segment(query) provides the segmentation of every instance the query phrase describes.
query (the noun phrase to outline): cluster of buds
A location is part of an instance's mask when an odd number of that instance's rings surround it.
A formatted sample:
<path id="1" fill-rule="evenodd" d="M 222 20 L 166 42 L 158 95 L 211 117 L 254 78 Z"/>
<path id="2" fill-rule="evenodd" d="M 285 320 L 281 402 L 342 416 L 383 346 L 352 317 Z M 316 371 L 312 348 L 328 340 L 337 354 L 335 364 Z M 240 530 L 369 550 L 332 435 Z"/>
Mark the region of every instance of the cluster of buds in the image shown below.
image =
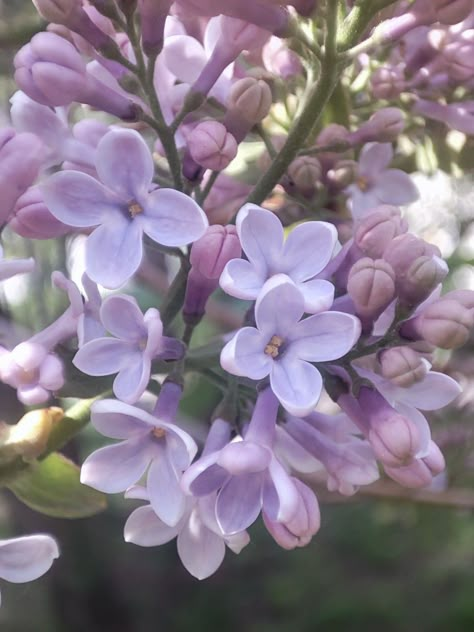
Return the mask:
<path id="1" fill-rule="evenodd" d="M 406 487 L 428 487 L 446 466 L 423 413 L 449 405 L 461 391 L 457 381 L 435 370 L 437 348 L 450 351 L 467 344 L 474 321 L 474 291 L 441 291 L 449 270 L 438 248 L 410 232 L 401 207 L 418 199 L 418 190 L 401 163 L 400 135 L 411 135 L 420 114 L 472 134 L 472 102 L 456 102 L 473 87 L 474 13 L 469 0 L 399 2 L 362 43 L 346 41 L 377 17 L 363 3 L 255 0 L 140 0 L 136 2 L 93 0 L 33 0 L 40 15 L 51 24 L 18 51 L 15 60 L 16 93 L 11 100 L 11 127 L 0 131 L 1 224 L 26 239 L 60 239 L 81 234 L 86 248 L 81 288 L 63 273 L 53 272 L 53 284 L 67 294 L 70 305 L 50 325 L 15 345 L 0 347 L 0 380 L 12 387 L 24 406 L 43 404 L 66 395 L 81 396 L 67 380 L 73 370 L 97 396 L 99 381 L 112 390 L 91 405 L 91 425 L 116 442 L 92 453 L 82 465 L 81 482 L 102 492 L 145 502 L 125 522 L 125 541 L 151 547 L 176 539 L 179 557 L 189 572 L 201 580 L 218 570 L 227 547 L 238 554 L 249 541 L 248 528 L 261 516 L 270 535 L 285 550 L 307 545 L 320 528 L 320 510 L 310 477 L 317 474 L 330 491 L 349 496 L 378 479 L 382 472 Z M 190 371 L 218 386 L 223 395 L 203 437 L 181 418 L 180 406 Z M 35 460 L 45 450 L 45 425 L 34 435 L 28 417 L 14 428 L 0 428 L 0 459 Z M 367 116 L 367 96 L 350 92 L 332 98 L 325 118 L 319 110 L 337 84 L 344 93 L 348 84 L 341 73 L 355 59 L 353 69 L 369 80 L 376 105 Z M 194 329 L 206 319 L 210 296 L 215 293 L 222 306 L 237 309 L 224 335 L 207 319 L 202 348 L 192 349 Z M 44 547 L 39 564 L 19 575 L 3 570 L 2 554 L 17 541 L 0 542 L 0 577 L 32 578 L 45 572 L 58 552 L 53 540 L 34 535 Z M 167 290 L 145 311 L 132 294 L 133 284 L 163 278 Z M 33 260 L 0 260 L 0 280 L 32 270 Z M 391 46 L 385 61 L 374 69 L 365 52 L 377 45 Z M 335 416 L 319 405 L 324 391 L 341 409 Z M 353 97 L 353 115 L 330 111 Z M 158 389 L 153 409 L 142 399 Z M 412 94 L 408 113 L 401 92 Z M 104 297 L 104 289 L 121 291 Z M 300 28 L 304 19 L 315 28 Z M 365 22 L 355 23 L 366 10 Z"/>

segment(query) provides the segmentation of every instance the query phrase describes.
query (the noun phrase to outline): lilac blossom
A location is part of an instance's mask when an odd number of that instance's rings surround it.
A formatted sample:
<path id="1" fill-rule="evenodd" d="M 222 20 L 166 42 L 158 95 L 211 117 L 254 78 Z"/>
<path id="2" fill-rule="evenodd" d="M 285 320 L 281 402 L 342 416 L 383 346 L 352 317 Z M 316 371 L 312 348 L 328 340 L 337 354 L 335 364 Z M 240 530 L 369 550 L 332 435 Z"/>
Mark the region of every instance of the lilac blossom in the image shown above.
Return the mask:
<path id="1" fill-rule="evenodd" d="M 29 272 L 33 270 L 35 266 L 35 262 L 33 258 L 23 259 L 11 259 L 7 260 L 3 259 L 3 249 L 0 245 L 0 282 L 8 279 L 18 274 L 21 274 Z"/>
<path id="2" fill-rule="evenodd" d="M 301 501 L 297 487 L 289 475 L 273 453 L 273 446 L 275 435 L 275 426 L 278 402 L 271 390 L 267 388 L 259 394 L 251 420 L 244 437 L 238 437 L 224 447 L 204 455 L 185 472 L 182 479 L 183 490 L 198 497 L 207 496 L 218 490 L 216 505 L 216 517 L 220 528 L 227 534 L 239 533 L 251 525 L 257 519 L 262 507 L 270 521 L 286 523 L 294 517 Z"/>
<path id="3" fill-rule="evenodd" d="M 305 311 L 304 299 L 297 286 L 286 275 L 278 274 L 266 282 L 258 297 L 255 307 L 256 327 L 243 327 L 225 347 L 221 354 L 221 366 L 231 374 L 259 380 L 269 376 L 272 390 L 287 411 L 297 416 L 307 415 L 313 410 L 319 399 L 322 387 L 322 376 L 312 362 L 326 362 L 340 358 L 350 351 L 360 335 L 360 321 L 352 315 L 334 311 L 320 313 L 301 320 Z"/>
<path id="4" fill-rule="evenodd" d="M 80 347 L 73 360 L 74 365 L 87 375 L 100 376 L 118 373 L 113 385 L 114 394 L 121 400 L 129 404 L 135 403 L 144 392 L 150 379 L 152 360 L 157 358 L 176 359 L 182 354 L 183 348 L 179 341 L 163 336 L 163 326 L 158 309 L 151 308 L 143 315 L 134 298 L 126 295 L 114 295 L 106 298 L 100 308 L 100 321 L 113 337 L 100 337 L 92 339 Z"/>
<path id="5" fill-rule="evenodd" d="M 117 288 L 128 280 L 136 271 L 141 263 L 143 250 L 142 239 L 143 233 L 160 244 L 173 247 L 186 245 L 202 236 L 207 226 L 207 220 L 202 210 L 190 197 L 174 190 L 153 188 L 154 163 L 146 143 L 138 133 L 132 130 L 111 130 L 99 142 L 96 155 L 96 167 L 100 182 L 83 172 L 67 171 L 54 174 L 41 187 L 45 202 L 53 215 L 66 224 L 80 228 L 97 227 L 87 239 L 86 248 L 86 272 L 91 279 L 109 288 Z"/>
<path id="6" fill-rule="evenodd" d="M 0 540 L 0 578 L 13 583 L 23 583 L 35 580 L 46 573 L 50 568 L 54 560 L 59 557 L 59 550 L 56 542 L 50 535 L 36 534 L 28 536 L 18 537 L 10 539 Z"/>
<path id="7" fill-rule="evenodd" d="M 285 242 L 283 227 L 279 219 L 273 213 L 252 204 L 247 204 L 238 212 L 236 224 L 242 247 L 247 259 L 234 259 L 227 264 L 220 278 L 220 285 L 225 292 L 241 299 L 254 300 L 258 297 L 265 282 L 276 274 L 282 273 L 290 277 L 304 298 L 304 308 L 306 312 L 313 313 L 329 309 L 332 304 L 334 296 L 334 286 L 326 280 L 315 278 L 328 264 L 333 254 L 337 239 L 337 232 L 334 226 L 325 222 L 306 222 L 293 229 Z"/>
<path id="8" fill-rule="evenodd" d="M 139 481 L 147 471 L 147 490 L 153 510 L 164 523 L 170 526 L 176 526 L 186 511 L 186 498 L 179 485 L 181 474 L 190 464 L 197 450 L 194 440 L 173 422 L 181 393 L 181 387 L 169 382 L 163 385 L 154 414 L 115 400 L 103 400 L 93 404 L 91 420 L 94 427 L 102 434 L 121 442 L 97 450 L 86 459 L 81 470 L 81 482 L 106 493 L 115 493 L 122 492 Z"/>
<path id="9" fill-rule="evenodd" d="M 404 205 L 414 201 L 418 198 L 418 190 L 409 176 L 404 172 L 398 169 L 387 169 L 393 157 L 393 150 L 390 143 L 369 143 L 364 146 L 359 157 L 358 172 L 356 182 L 348 187 L 347 192 L 350 197 L 352 213 L 355 219 L 361 218 L 370 210 L 383 204 Z"/>

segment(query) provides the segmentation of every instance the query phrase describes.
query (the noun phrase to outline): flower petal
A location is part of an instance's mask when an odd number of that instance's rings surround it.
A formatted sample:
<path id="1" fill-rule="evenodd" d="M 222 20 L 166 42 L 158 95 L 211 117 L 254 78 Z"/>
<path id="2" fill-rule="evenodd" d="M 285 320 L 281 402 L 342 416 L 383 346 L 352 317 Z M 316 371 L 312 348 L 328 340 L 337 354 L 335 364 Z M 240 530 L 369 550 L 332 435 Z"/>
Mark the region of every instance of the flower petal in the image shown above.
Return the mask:
<path id="1" fill-rule="evenodd" d="M 267 277 L 261 271 L 248 261 L 243 259 L 233 259 L 227 263 L 221 275 L 219 282 L 222 289 L 229 295 L 245 300 L 255 300 Z"/>
<path id="2" fill-rule="evenodd" d="M 204 456 L 203 456 L 190 466 L 183 474 L 181 481 L 181 486 L 185 493 L 200 497 L 208 495 L 220 488 L 229 477 L 228 471 L 215 463 L 220 451 L 216 451 Z"/>
<path id="3" fill-rule="evenodd" d="M 331 311 L 320 313 L 309 317 L 299 322 L 294 328 L 291 338 L 291 351 L 301 359 L 313 362 L 333 360 L 341 357 L 348 353 L 359 338 L 361 329 L 359 319 L 354 316 L 340 312 Z"/>
<path id="4" fill-rule="evenodd" d="M 267 376 L 270 372 L 273 360 L 270 356 L 264 353 L 264 349 L 269 341 L 269 337 L 261 334 L 258 330 L 252 327 L 244 327 L 238 331 L 236 335 L 225 346 L 222 350 L 220 358 L 221 365 L 225 370 L 234 375 L 247 377 L 251 379 L 258 380 L 262 379 Z"/>
<path id="5" fill-rule="evenodd" d="M 232 475 L 239 475 L 252 472 L 258 472 L 266 470 L 271 460 L 271 452 L 267 449 L 251 441 L 240 441 L 230 443 L 221 450 L 216 463 Z"/>
<path id="6" fill-rule="evenodd" d="M 153 460 L 148 473 L 147 480 L 147 489 L 150 499 L 151 506 L 160 519 L 167 524 L 171 526 L 176 526 L 183 516 L 186 506 L 186 497 L 179 484 L 179 475 L 171 464 L 163 445 L 157 455 Z"/>
<path id="7" fill-rule="evenodd" d="M 109 289 L 114 289 L 124 284 L 136 271 L 141 263 L 143 250 L 142 241 L 142 229 L 139 222 L 129 220 L 123 216 L 119 215 L 108 222 L 97 228 L 88 238 L 86 244 L 86 271 L 91 279 Z"/>
<path id="8" fill-rule="evenodd" d="M 97 146 L 96 161 L 97 172 L 100 180 L 108 187 L 127 201 L 135 201 L 148 193 L 154 174 L 154 165 L 151 153 L 146 143 L 138 132 L 130 129 L 114 129 L 105 134 Z"/>
<path id="9" fill-rule="evenodd" d="M 223 537 L 216 534 L 205 526 L 199 516 L 198 508 L 196 507 L 191 513 L 188 520 L 184 525 L 177 538 L 177 547 L 179 556 L 183 564 L 190 574 L 200 580 L 204 579 L 212 575 L 219 568 L 223 561 L 225 554 L 225 543 Z"/>
<path id="10" fill-rule="evenodd" d="M 97 431 L 103 435 L 115 439 L 126 439 L 139 434 L 145 434 L 152 431 L 152 426 L 136 416 L 136 408 L 113 399 L 105 399 L 93 403 L 91 410 L 91 420 L 92 424 Z"/>
<path id="11" fill-rule="evenodd" d="M 283 357 L 280 361 L 273 364 L 272 371 L 270 375 L 270 382 L 272 390 L 282 405 L 287 411 L 296 416 L 303 416 L 309 414 L 315 407 L 319 399 L 322 388 L 322 379 L 318 370 L 313 366 L 307 362 L 294 358 Z"/>
<path id="12" fill-rule="evenodd" d="M 109 190 L 90 175 L 70 170 L 56 173 L 49 177 L 40 187 L 44 202 L 52 214 L 63 223 L 76 227 L 89 227 L 101 224 L 120 212 L 120 200 Z"/>
<path id="13" fill-rule="evenodd" d="M 425 410 L 437 410 L 451 403 L 461 392 L 461 387 L 453 378 L 441 373 L 430 371 L 426 375 L 422 381 L 418 382 L 407 388 L 396 387 L 396 391 L 392 393 L 396 400 L 411 406 Z"/>
<path id="14" fill-rule="evenodd" d="M 265 274 L 268 278 L 270 269 L 275 263 L 278 271 L 283 243 L 283 227 L 277 216 L 271 212 L 253 204 L 246 204 L 240 210 L 237 216 L 236 225 L 242 248 L 250 262 L 256 267 L 259 272 Z"/>
<path id="15" fill-rule="evenodd" d="M 396 205 L 398 206 L 408 204 L 418 199 L 419 195 L 418 190 L 411 177 L 403 171 L 396 169 L 389 169 L 381 173 L 378 177 L 374 191 L 378 197 L 383 203 Z"/>
<path id="16" fill-rule="evenodd" d="M 262 505 L 262 498 L 264 473 L 251 473 L 232 477 L 222 488 L 217 497 L 216 508 L 216 516 L 219 526 L 225 534 L 234 534 L 244 530 L 252 524 L 257 518 L 260 512 Z"/>
<path id="17" fill-rule="evenodd" d="M 113 392 L 117 398 L 129 404 L 133 404 L 138 401 L 145 391 L 150 379 L 151 367 L 151 361 L 140 352 L 137 352 L 133 354 L 129 354 L 127 364 L 121 368 L 113 383 Z"/>
<path id="18" fill-rule="evenodd" d="M 304 299 L 301 293 L 289 277 L 283 274 L 279 274 L 274 276 L 266 282 L 259 295 L 255 307 L 255 318 L 258 329 L 266 336 L 266 345 L 274 334 L 284 339 L 288 336 L 304 313 Z"/>
<path id="19" fill-rule="evenodd" d="M 28 582 L 36 579 L 46 573 L 50 568 L 53 562 L 60 555 L 56 541 L 51 536 L 39 534 L 4 540 L 0 540 L 0 577 L 5 580 L 15 583 L 19 583 Z"/>
<path id="20" fill-rule="evenodd" d="M 208 225 L 208 220 L 203 210 L 188 196 L 172 189 L 158 189 L 149 194 L 143 214 L 138 217 L 146 234 L 153 240 L 165 246 L 178 247 L 194 242 L 203 235 Z"/>
<path id="21" fill-rule="evenodd" d="M 396 402 L 395 405 L 396 410 L 409 419 L 416 425 L 419 435 L 420 448 L 416 455 L 416 458 L 423 458 L 428 454 L 431 442 L 431 431 L 428 422 L 422 413 L 415 408 L 406 404 L 400 402 Z"/>
<path id="22" fill-rule="evenodd" d="M 393 156 L 393 149 L 391 143 L 378 143 L 375 142 L 364 145 L 360 153 L 359 162 L 359 171 L 362 176 L 369 176 L 371 179 L 376 176 L 387 168 L 391 161 Z"/>
<path id="23" fill-rule="evenodd" d="M 205 50 L 200 42 L 193 37 L 186 35 L 175 35 L 166 38 L 163 50 L 163 55 L 166 66 L 176 77 L 180 81 L 184 83 L 191 84 L 198 78 L 207 61 Z"/>
<path id="24" fill-rule="evenodd" d="M 177 536 L 178 532 L 178 528 L 169 526 L 162 522 L 157 516 L 150 505 L 145 505 L 134 510 L 127 520 L 124 529 L 124 540 L 140 546 L 147 547 L 158 546 L 167 543 Z"/>
<path id="25" fill-rule="evenodd" d="M 124 491 L 132 485 L 138 482 L 145 472 L 150 461 L 151 453 L 148 436 L 134 438 L 120 443 L 102 448 L 92 453 L 86 460 L 81 469 L 81 482 L 106 493 L 116 493 Z"/>
<path id="26" fill-rule="evenodd" d="M 104 301 L 100 309 L 100 317 L 103 325 L 112 335 L 130 341 L 135 342 L 146 336 L 147 332 L 144 323 L 144 317 L 134 297 L 127 295 L 115 295 L 107 297 Z"/>
<path id="27" fill-rule="evenodd" d="M 269 516 L 271 520 L 281 522 L 287 522 L 292 519 L 297 510 L 300 499 L 298 490 L 291 478 L 276 458 L 273 458 L 269 466 L 268 475 L 265 481 L 263 497 L 263 506 L 265 513 Z"/>
<path id="28" fill-rule="evenodd" d="M 296 285 L 298 289 L 302 294 L 304 299 L 304 306 L 305 312 L 313 314 L 328 310 L 330 309 L 334 301 L 334 296 L 335 288 L 331 282 L 321 279 L 313 279 Z"/>
<path id="29" fill-rule="evenodd" d="M 134 350 L 130 343 L 112 338 L 98 338 L 87 343 L 80 348 L 73 359 L 73 364 L 84 373 L 95 376 L 102 376 L 117 373 L 123 367 L 127 365 L 130 357 L 134 355 Z"/>
<path id="30" fill-rule="evenodd" d="M 280 271 L 288 275 L 297 283 L 310 279 L 321 272 L 331 259 L 337 239 L 337 229 L 330 223 L 319 221 L 310 221 L 299 225 L 291 231 L 284 245 Z"/>

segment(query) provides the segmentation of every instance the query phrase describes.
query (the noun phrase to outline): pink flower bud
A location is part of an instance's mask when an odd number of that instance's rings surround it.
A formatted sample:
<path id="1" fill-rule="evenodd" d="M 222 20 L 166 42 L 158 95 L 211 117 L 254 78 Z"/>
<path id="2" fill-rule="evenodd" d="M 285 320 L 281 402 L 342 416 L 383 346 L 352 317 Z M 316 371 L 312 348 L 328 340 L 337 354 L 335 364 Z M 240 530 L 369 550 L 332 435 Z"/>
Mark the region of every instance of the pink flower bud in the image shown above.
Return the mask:
<path id="1" fill-rule="evenodd" d="M 218 171 L 225 169 L 237 154 L 238 147 L 235 138 L 228 132 L 223 124 L 212 120 L 200 123 L 192 130 L 187 139 L 189 152 L 194 161 L 203 168 Z"/>
<path id="2" fill-rule="evenodd" d="M 142 46 L 144 51 L 147 55 L 156 54 L 160 52 L 163 46 L 165 22 L 172 4 L 172 0 L 139 0 L 138 8 L 139 10 L 142 39 Z"/>
<path id="3" fill-rule="evenodd" d="M 470 290 L 454 290 L 443 295 L 443 299 L 450 299 L 457 300 L 464 307 L 469 310 L 474 310 L 474 291 Z"/>
<path id="4" fill-rule="evenodd" d="M 284 40 L 273 36 L 262 49 L 262 59 L 267 70 L 273 74 L 286 80 L 299 74 L 302 68 L 299 58 L 293 51 L 288 48 Z"/>
<path id="5" fill-rule="evenodd" d="M 272 94 L 269 86 L 265 81 L 256 79 L 251 77 L 247 77 L 237 81 L 232 87 L 229 95 L 228 104 L 228 108 L 236 113 L 244 120 L 253 125 L 263 120 L 269 113 L 272 102 Z"/>
<path id="6" fill-rule="evenodd" d="M 387 401 L 374 388 L 362 387 L 359 394 L 359 403 L 362 411 L 367 415 L 369 426 L 367 437 L 377 458 L 385 465 L 392 467 L 398 467 L 410 463 L 420 449 L 421 439 L 420 434 L 415 424 L 408 418 L 402 415 L 389 405 Z"/>
<path id="7" fill-rule="evenodd" d="M 38 239 L 49 239 L 63 236 L 72 230 L 72 228 L 62 223 L 52 215 L 44 203 L 42 197 L 39 187 L 31 187 L 18 199 L 14 211 L 13 217 L 9 223 L 9 227 L 15 232 L 25 238 Z"/>
<path id="8" fill-rule="evenodd" d="M 357 309 L 357 313 L 367 317 L 368 316 L 378 314 L 386 308 L 393 298 L 395 293 L 395 277 L 394 272 L 389 264 L 381 259 L 375 260 L 368 258 L 362 258 L 355 263 L 350 270 L 347 287 L 348 292 L 352 299 Z"/>
<path id="9" fill-rule="evenodd" d="M 356 244 L 362 251 L 366 255 L 374 259 L 382 257 L 386 248 L 395 238 L 402 234 L 407 232 L 408 226 L 406 221 L 401 216 L 400 210 L 395 206 L 384 205 L 379 207 L 367 215 L 363 217 L 356 228 L 354 239 Z"/>
<path id="10" fill-rule="evenodd" d="M 199 271 L 204 276 L 209 279 L 214 279 L 218 280 L 226 264 L 231 260 L 241 257 L 241 247 L 235 226 L 231 225 L 224 226 L 218 225 L 214 225 L 209 227 L 203 237 L 196 241 L 192 246 L 190 258 L 191 265 Z"/>
<path id="11" fill-rule="evenodd" d="M 82 2 L 79 0 L 32 0 L 38 12 L 46 21 L 61 24 L 67 25 L 67 22 L 78 8 L 82 7 Z"/>
<path id="12" fill-rule="evenodd" d="M 406 303 L 410 305 L 419 304 L 429 296 L 434 289 L 446 276 L 449 270 L 447 264 L 440 258 L 436 256 L 421 256 L 415 260 L 407 270 L 406 275 L 397 280 L 397 290 L 400 298 Z"/>
<path id="13" fill-rule="evenodd" d="M 327 171 L 326 178 L 327 182 L 333 189 L 340 190 L 344 189 L 354 182 L 357 176 L 358 170 L 358 163 L 353 160 L 340 160 L 335 163 L 333 167 Z"/>
<path id="14" fill-rule="evenodd" d="M 361 125 L 358 130 L 354 132 L 350 135 L 349 139 L 352 144 L 361 144 L 374 141 L 377 142 L 391 142 L 395 140 L 403 130 L 405 125 L 405 118 L 403 112 L 398 108 L 390 107 L 381 109 L 374 113 L 367 122 Z"/>
<path id="15" fill-rule="evenodd" d="M 396 237 L 388 245 L 383 254 L 383 258 L 390 264 L 396 273 L 398 279 L 406 276 L 409 269 L 416 260 L 424 256 L 435 256 L 440 257 L 440 250 L 435 246 L 430 244 L 410 233 L 406 233 Z"/>
<path id="16" fill-rule="evenodd" d="M 473 9 L 472 0 L 430 0 L 436 13 L 436 20 L 442 24 L 449 25 L 456 24 L 466 19 Z"/>
<path id="17" fill-rule="evenodd" d="M 266 527 L 277 543 L 283 548 L 289 550 L 299 547 L 306 546 L 319 529 L 320 525 L 320 515 L 319 506 L 315 494 L 303 483 L 295 478 L 291 479 L 296 486 L 300 497 L 296 513 L 292 519 L 285 523 L 280 523 L 270 519 L 267 514 L 263 511 L 263 519 Z"/>
<path id="18" fill-rule="evenodd" d="M 250 192 L 251 188 L 248 184 L 237 180 L 225 174 L 221 174 L 217 179 L 215 184 L 205 201 L 204 205 L 204 209 L 210 224 L 228 224 L 242 205 Z"/>
<path id="19" fill-rule="evenodd" d="M 429 486 L 433 482 L 433 477 L 441 473 L 445 468 L 445 460 L 438 446 L 430 440 L 429 451 L 425 457 L 414 460 L 410 465 L 399 467 L 384 467 L 386 474 L 400 484 L 409 488 L 421 488 Z"/>
<path id="20" fill-rule="evenodd" d="M 288 175 L 292 185 L 300 192 L 304 195 L 312 195 L 316 191 L 317 185 L 321 180 L 321 165 L 319 161 L 316 157 L 308 156 L 301 156 L 293 160 L 288 169 Z"/>
<path id="21" fill-rule="evenodd" d="M 421 314 L 403 324 L 400 331 L 401 335 L 413 339 L 421 338 L 442 349 L 453 349 L 463 346 L 469 338 L 471 328 L 474 324 L 474 313 L 465 307 L 458 301 L 443 297 L 441 299 L 427 306 Z"/>
<path id="22" fill-rule="evenodd" d="M 382 66 L 375 70 L 371 77 L 372 94 L 378 99 L 389 99 L 397 98 L 405 88 L 406 84 L 403 67 L 404 66 L 400 65 L 398 66 L 386 67 Z"/>
<path id="23" fill-rule="evenodd" d="M 474 76 L 474 29 L 470 29 L 461 34 L 460 38 L 444 47 L 442 54 L 447 63 L 449 73 L 452 78 L 462 82 L 467 81 Z"/>
<path id="24" fill-rule="evenodd" d="M 349 134 L 349 131 L 343 126 L 335 123 L 331 123 L 322 130 L 317 137 L 316 142 L 316 146 L 322 146 L 338 144 L 347 142 Z"/>
<path id="25" fill-rule="evenodd" d="M 391 381 L 398 386 L 406 388 L 423 379 L 427 372 L 427 366 L 420 355 L 413 349 L 407 346 L 396 347 L 382 351 L 379 357 L 382 375 L 387 379 Z"/>

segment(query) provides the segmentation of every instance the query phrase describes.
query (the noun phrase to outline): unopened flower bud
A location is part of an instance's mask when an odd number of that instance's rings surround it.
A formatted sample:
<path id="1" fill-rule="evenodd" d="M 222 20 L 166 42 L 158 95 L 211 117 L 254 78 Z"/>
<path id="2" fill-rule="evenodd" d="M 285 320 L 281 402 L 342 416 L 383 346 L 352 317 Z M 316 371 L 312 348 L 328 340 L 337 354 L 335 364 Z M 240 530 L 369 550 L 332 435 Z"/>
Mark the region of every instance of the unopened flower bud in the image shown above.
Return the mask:
<path id="1" fill-rule="evenodd" d="M 9 223 L 9 227 L 15 232 L 23 237 L 33 239 L 50 239 L 62 236 L 73 230 L 69 226 L 65 225 L 52 215 L 44 203 L 39 187 L 31 187 L 18 199 L 13 212 L 13 216 Z"/>
<path id="2" fill-rule="evenodd" d="M 394 238 L 406 232 L 408 228 L 407 222 L 401 216 L 400 210 L 396 207 L 387 205 L 382 205 L 367 215 L 363 217 L 356 228 L 355 232 L 354 241 L 364 254 L 374 259 L 382 257 L 387 246 L 392 242 Z"/>
<path id="3" fill-rule="evenodd" d="M 474 313 L 465 307 L 458 300 L 442 297 L 441 299 L 427 306 L 421 314 L 403 324 L 400 331 L 401 335 L 411 339 L 421 338 L 442 349 L 454 349 L 464 345 L 469 338 L 470 331 L 474 324 Z"/>
<path id="4" fill-rule="evenodd" d="M 218 225 L 214 225 L 209 227 L 203 237 L 196 241 L 192 246 L 190 258 L 191 265 L 199 271 L 204 276 L 209 279 L 214 279 L 218 280 L 226 264 L 231 260 L 241 257 L 241 247 L 235 226 L 231 225 L 224 226 Z"/>
<path id="5" fill-rule="evenodd" d="M 356 307 L 357 313 L 365 317 L 377 315 L 386 308 L 393 298 L 395 293 L 395 277 L 394 272 L 389 264 L 382 259 L 374 260 L 366 257 L 358 260 L 350 270 L 347 287 L 348 292 L 352 299 Z"/>
<path id="6" fill-rule="evenodd" d="M 410 463 L 420 449 L 421 443 L 420 434 L 414 422 L 397 411 L 374 389 L 366 387 L 361 387 L 359 395 L 359 402 L 361 409 L 368 418 L 369 428 L 367 437 L 377 458 L 385 465 L 392 467 L 398 467 Z"/>
<path id="7" fill-rule="evenodd" d="M 404 89 L 406 84 L 403 68 L 400 64 L 400 66 L 382 67 L 378 68 L 372 75 L 371 80 L 372 92 L 376 99 L 389 99 L 397 98 Z"/>
<path id="8" fill-rule="evenodd" d="M 397 288 L 400 298 L 405 302 L 411 305 L 419 304 L 428 297 L 436 286 L 445 279 L 448 273 L 448 265 L 438 256 L 425 256 L 418 257 L 411 265 L 402 279 L 397 284 Z"/>
<path id="9" fill-rule="evenodd" d="M 52 430 L 57 423 L 63 419 L 64 413 L 62 409 L 57 407 L 33 410 L 27 413 L 21 418 L 17 424 L 10 426 L 4 425 L 0 430 L 0 459 L 10 456 L 20 456 L 28 460 L 34 459 L 40 456 L 45 450 Z"/>
<path id="10" fill-rule="evenodd" d="M 392 266 L 397 276 L 397 284 L 402 283 L 413 263 L 421 257 L 432 256 L 440 257 L 440 250 L 435 246 L 430 244 L 410 233 L 406 233 L 395 237 L 388 245 L 383 254 L 383 258 Z"/>
<path id="11" fill-rule="evenodd" d="M 283 548 L 289 550 L 299 547 L 306 546 L 319 529 L 320 525 L 320 515 L 319 506 L 315 494 L 303 483 L 296 478 L 292 478 L 293 483 L 295 484 L 298 490 L 300 498 L 298 505 L 298 509 L 292 519 L 285 523 L 281 523 L 270 519 L 267 514 L 263 511 L 263 518 L 266 527 L 277 543 Z"/>
<path id="12" fill-rule="evenodd" d="M 430 442 L 428 454 L 424 457 L 415 460 L 407 466 L 397 467 L 384 467 L 386 474 L 400 484 L 409 488 L 421 488 L 429 486 L 433 482 L 433 477 L 441 473 L 445 468 L 445 461 L 443 456 L 437 445 L 432 440 Z"/>
<path id="13" fill-rule="evenodd" d="M 217 121 L 205 121 L 200 123 L 192 130 L 187 139 L 188 146 L 191 156 L 195 162 L 203 168 L 218 171 L 225 169 L 237 154 L 238 147 L 235 138 L 228 132 L 223 124 Z"/>
<path id="14" fill-rule="evenodd" d="M 304 195 L 312 195 L 316 190 L 318 182 L 321 180 L 321 165 L 319 161 L 316 157 L 308 156 L 301 156 L 293 160 L 288 169 L 288 175 L 293 186 Z"/>
<path id="15" fill-rule="evenodd" d="M 381 368 L 381 372 L 384 377 L 398 386 L 406 388 L 417 382 L 421 381 L 425 376 L 427 372 L 427 364 L 415 350 L 407 346 L 396 347 L 382 351 L 379 357 Z"/>
<path id="16" fill-rule="evenodd" d="M 77 9 L 83 5 L 79 0 L 32 0 L 38 12 L 46 21 L 61 24 L 66 24 L 67 22 Z"/>
<path id="17" fill-rule="evenodd" d="M 472 0 L 429 0 L 436 12 L 436 20 L 445 25 L 451 25 L 456 24 L 466 19 L 473 9 Z"/>
<path id="18" fill-rule="evenodd" d="M 355 160 L 340 160 L 334 164 L 333 168 L 332 168 L 327 171 L 326 178 L 330 185 L 337 190 L 342 190 L 344 189 L 354 182 L 358 171 L 358 164 Z"/>
<path id="19" fill-rule="evenodd" d="M 474 29 L 470 29 L 462 34 L 459 39 L 445 46 L 442 52 L 443 58 L 446 60 L 450 77 L 458 81 L 462 82 L 470 80 L 474 75 Z"/>
<path id="20" fill-rule="evenodd" d="M 361 144 L 369 142 L 391 142 L 395 140 L 403 130 L 405 125 L 405 118 L 403 112 L 398 108 L 390 107 L 381 109 L 374 113 L 367 122 L 361 125 L 358 130 L 352 133 L 349 138 L 352 144 Z"/>
<path id="21" fill-rule="evenodd" d="M 253 125 L 263 120 L 269 113 L 272 102 L 272 94 L 269 86 L 265 81 L 256 79 L 251 77 L 247 77 L 237 81 L 231 88 L 227 105 L 229 109 L 239 114 L 240 117 Z"/>

